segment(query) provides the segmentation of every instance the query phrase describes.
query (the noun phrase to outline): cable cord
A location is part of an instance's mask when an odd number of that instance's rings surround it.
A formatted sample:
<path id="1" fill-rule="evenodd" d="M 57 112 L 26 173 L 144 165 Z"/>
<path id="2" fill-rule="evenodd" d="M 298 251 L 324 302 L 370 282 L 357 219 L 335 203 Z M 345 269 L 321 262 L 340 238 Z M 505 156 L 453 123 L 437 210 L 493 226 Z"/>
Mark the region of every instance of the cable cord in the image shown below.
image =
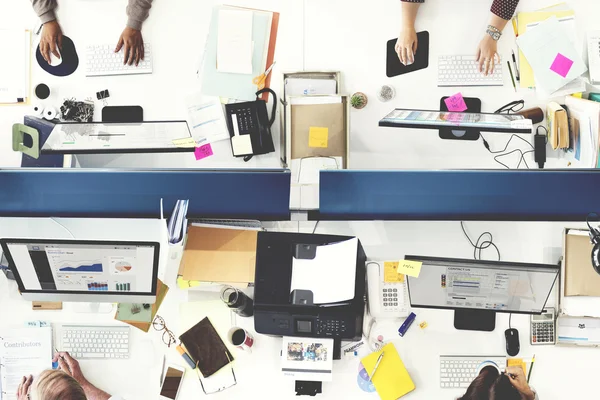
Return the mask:
<path id="1" fill-rule="evenodd" d="M 512 313 L 510 313 L 509 316 L 509 329 L 512 329 L 511 323 L 512 317 Z"/>
<path id="2" fill-rule="evenodd" d="M 75 237 L 71 231 L 64 225 L 55 219 L 56 218 L 50 217 L 51 220 L 55 223 L 60 226 L 70 234 L 71 238 L 75 239 Z"/>
<path id="3" fill-rule="evenodd" d="M 495 249 L 498 257 L 498 261 L 502 260 L 501 259 L 501 255 L 499 250 L 497 246 L 493 242 L 493 236 L 489 231 L 484 232 L 480 235 L 475 243 L 471 239 L 467 233 L 463 221 L 460 221 L 460 225 L 464 235 L 474 249 L 473 256 L 474 260 L 481 260 L 482 251 L 491 247 Z M 486 235 L 489 236 L 489 240 L 483 240 Z"/>
<path id="4" fill-rule="evenodd" d="M 505 146 L 503 150 L 492 150 L 488 142 L 481 133 L 480 136 L 482 140 L 485 148 L 492 154 L 494 154 L 494 161 L 506 168 L 511 169 L 509 166 L 499 160 L 502 156 L 503 157 L 507 156 L 516 152 L 520 153 L 519 161 L 516 167 L 516 169 L 520 168 L 521 164 L 524 163 L 528 170 L 529 166 L 525 158 L 525 155 L 534 152 L 535 150 L 534 146 L 530 142 L 516 134 L 512 134 Z M 524 151 L 520 149 L 515 149 L 507 153 L 505 153 L 514 137 L 521 140 L 531 147 L 532 150 Z"/>

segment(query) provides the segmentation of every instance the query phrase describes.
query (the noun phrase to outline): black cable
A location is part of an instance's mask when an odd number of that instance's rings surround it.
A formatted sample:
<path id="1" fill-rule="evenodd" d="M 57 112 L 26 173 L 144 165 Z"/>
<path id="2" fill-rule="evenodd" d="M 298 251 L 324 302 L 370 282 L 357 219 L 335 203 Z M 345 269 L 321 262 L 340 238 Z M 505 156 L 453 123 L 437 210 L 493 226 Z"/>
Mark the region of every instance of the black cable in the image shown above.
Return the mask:
<path id="1" fill-rule="evenodd" d="M 485 148 L 492 154 L 496 154 L 494 161 L 506 168 L 509 169 L 511 168 L 499 160 L 499 158 L 518 152 L 521 154 L 518 164 L 516 168 L 518 169 L 521 165 L 523 161 L 529 170 L 529 166 L 524 156 L 534 151 L 535 149 L 533 145 L 530 142 L 516 134 L 512 134 L 505 146 L 503 150 L 492 150 L 489 144 L 482 134 L 479 134 L 482 140 Z M 517 138 L 521 140 L 530 146 L 533 150 L 524 152 L 520 149 L 516 149 L 509 152 L 505 153 L 510 145 L 513 138 Z"/>
<path id="2" fill-rule="evenodd" d="M 315 225 L 313 229 L 312 234 L 314 234 L 320 221 L 318 220 L 315 224 Z"/>
<path id="3" fill-rule="evenodd" d="M 473 258 L 476 260 L 481 260 L 482 251 L 492 246 L 496 250 L 498 257 L 498 261 L 502 260 L 501 259 L 501 255 L 499 250 L 497 246 L 493 242 L 493 236 L 490 232 L 486 231 L 480 235 L 474 244 L 471 239 L 467 233 L 463 221 L 460 221 L 461 228 L 465 237 L 466 237 L 469 242 L 474 249 Z M 485 235 L 489 235 L 489 240 L 480 241 Z M 479 253 L 476 252 L 479 251 Z"/>

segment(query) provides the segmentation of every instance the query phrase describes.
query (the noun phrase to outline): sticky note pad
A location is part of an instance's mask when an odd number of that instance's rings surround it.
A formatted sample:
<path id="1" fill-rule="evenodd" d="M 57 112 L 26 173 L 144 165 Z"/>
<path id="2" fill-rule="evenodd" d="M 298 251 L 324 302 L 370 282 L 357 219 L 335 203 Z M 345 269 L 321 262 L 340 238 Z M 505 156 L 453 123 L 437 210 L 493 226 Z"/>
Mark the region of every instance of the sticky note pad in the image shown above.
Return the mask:
<path id="1" fill-rule="evenodd" d="M 196 160 L 200 160 L 213 155 L 213 153 L 212 148 L 210 143 L 197 147 L 196 147 L 194 152 Z"/>
<path id="2" fill-rule="evenodd" d="M 564 78 L 569 72 L 574 62 L 560 53 L 558 53 L 549 69 L 555 72 Z"/>
<path id="3" fill-rule="evenodd" d="M 328 148 L 328 127 L 309 127 L 309 147 L 316 148 Z"/>
<path id="4" fill-rule="evenodd" d="M 510 358 L 508 359 L 507 360 L 507 366 L 521 366 L 525 375 L 526 375 L 527 371 L 526 363 L 520 358 Z"/>
<path id="5" fill-rule="evenodd" d="M 400 281 L 399 278 L 398 270 L 399 262 L 384 262 L 384 282 L 401 282 L 404 280 Z M 404 278 L 402 275 L 402 279 Z"/>
<path id="6" fill-rule="evenodd" d="M 416 278 L 419 276 L 421 270 L 422 264 L 422 262 L 405 260 L 401 260 L 399 263 L 398 268 L 398 273 L 402 273 Z"/>
<path id="7" fill-rule="evenodd" d="M 421 329 L 425 329 L 428 325 L 426 321 L 424 321 L 420 323 L 419 326 Z"/>
<path id="8" fill-rule="evenodd" d="M 467 110 L 467 106 L 461 93 L 459 92 L 452 96 L 446 98 L 444 101 L 448 109 L 448 111 L 455 112 L 462 112 Z"/>
<path id="9" fill-rule="evenodd" d="M 176 147 L 185 148 L 192 148 L 196 146 L 196 143 L 194 139 L 190 137 L 186 138 L 176 139 L 172 140 L 172 144 L 176 146 Z"/>

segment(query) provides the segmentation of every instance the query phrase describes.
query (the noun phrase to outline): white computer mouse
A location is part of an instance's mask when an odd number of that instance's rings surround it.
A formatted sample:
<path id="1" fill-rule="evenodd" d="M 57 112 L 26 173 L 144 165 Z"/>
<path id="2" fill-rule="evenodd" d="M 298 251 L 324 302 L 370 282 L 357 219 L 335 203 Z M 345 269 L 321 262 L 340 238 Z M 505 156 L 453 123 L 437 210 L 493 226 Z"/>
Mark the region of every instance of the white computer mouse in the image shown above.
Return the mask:
<path id="1" fill-rule="evenodd" d="M 52 53 L 50 53 L 50 65 L 55 67 L 55 66 L 61 65 L 63 60 L 62 58 L 62 54 L 60 58 L 58 58 Z M 60 52 L 57 50 L 59 53 L 60 56 Z"/>

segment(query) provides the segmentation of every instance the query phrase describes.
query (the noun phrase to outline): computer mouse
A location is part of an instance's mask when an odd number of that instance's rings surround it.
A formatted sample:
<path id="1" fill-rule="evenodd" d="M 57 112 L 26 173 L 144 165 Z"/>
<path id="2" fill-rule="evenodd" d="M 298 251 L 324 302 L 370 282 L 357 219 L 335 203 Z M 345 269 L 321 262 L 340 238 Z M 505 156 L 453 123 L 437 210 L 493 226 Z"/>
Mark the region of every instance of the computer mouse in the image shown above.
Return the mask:
<path id="1" fill-rule="evenodd" d="M 506 345 L 506 351 L 508 355 L 513 356 L 519 355 L 520 347 L 519 334 L 517 329 L 512 328 L 505 331 Z"/>
<path id="2" fill-rule="evenodd" d="M 50 53 L 50 65 L 54 67 L 59 65 L 62 64 L 63 61 L 62 56 L 60 58 L 56 57 L 53 53 Z M 60 56 L 60 52 L 57 50 L 59 53 Z"/>

